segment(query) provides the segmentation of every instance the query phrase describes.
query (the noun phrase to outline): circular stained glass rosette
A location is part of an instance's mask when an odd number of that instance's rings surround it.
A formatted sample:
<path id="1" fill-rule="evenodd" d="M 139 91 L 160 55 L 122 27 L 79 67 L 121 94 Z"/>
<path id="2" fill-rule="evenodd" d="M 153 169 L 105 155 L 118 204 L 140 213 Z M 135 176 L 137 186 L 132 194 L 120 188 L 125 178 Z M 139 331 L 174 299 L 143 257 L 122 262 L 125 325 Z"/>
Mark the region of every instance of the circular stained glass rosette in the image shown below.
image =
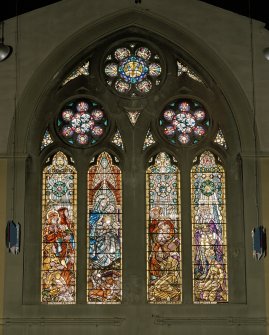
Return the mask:
<path id="1" fill-rule="evenodd" d="M 179 143 L 184 145 L 189 144 L 197 144 L 200 140 L 206 136 L 210 123 L 209 117 L 204 108 L 199 102 L 189 99 L 179 99 L 168 104 L 164 109 L 161 116 L 160 121 L 160 125 L 163 133 L 167 140 L 171 143 L 175 144 Z"/>
<path id="2" fill-rule="evenodd" d="M 92 145 L 100 141 L 103 137 L 106 131 L 108 125 L 108 121 L 103 110 L 102 106 L 94 101 L 86 99 L 78 99 L 80 100 L 73 101 L 67 104 L 61 111 L 57 119 L 57 132 L 60 137 L 65 141 L 71 144 L 76 145 L 83 146 Z"/>
<path id="3" fill-rule="evenodd" d="M 144 60 L 141 58 L 135 56 L 131 56 L 122 61 L 119 67 L 119 74 L 122 79 L 126 82 L 134 84 L 141 81 L 146 77 L 148 72 L 148 68 Z"/>
<path id="4" fill-rule="evenodd" d="M 159 56 L 151 51 L 148 47 L 143 46 L 139 46 L 135 43 L 131 43 L 123 47 L 119 47 L 115 49 L 115 51 L 110 53 L 106 58 L 104 69 L 105 78 L 107 84 L 121 94 L 128 94 L 133 97 L 138 95 L 145 94 L 151 91 L 153 87 L 160 84 L 162 69 L 159 63 Z"/>

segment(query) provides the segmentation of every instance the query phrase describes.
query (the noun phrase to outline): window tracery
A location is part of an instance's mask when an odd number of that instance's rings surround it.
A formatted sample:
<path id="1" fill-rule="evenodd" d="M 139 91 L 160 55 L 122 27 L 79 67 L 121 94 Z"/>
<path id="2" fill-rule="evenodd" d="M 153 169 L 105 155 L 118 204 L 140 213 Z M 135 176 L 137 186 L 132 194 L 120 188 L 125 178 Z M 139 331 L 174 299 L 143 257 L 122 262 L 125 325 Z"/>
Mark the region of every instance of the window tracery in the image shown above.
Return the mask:
<path id="1" fill-rule="evenodd" d="M 227 150 L 227 145 L 221 129 L 213 129 L 214 115 L 205 108 L 202 100 L 183 96 L 170 98 L 169 91 L 164 89 L 166 103 L 150 102 L 155 113 L 144 112 L 139 104 L 131 106 L 127 113 L 133 131 L 141 131 L 136 125 L 137 119 L 141 117 L 141 127 L 144 132 L 144 142 L 140 142 L 139 149 L 143 156 L 135 159 L 144 159 L 150 151 L 162 146 L 170 150 L 156 153 L 147 160 L 149 166 L 146 172 L 147 257 L 147 286 L 148 302 L 155 304 L 182 304 L 183 291 L 182 262 L 181 246 L 182 242 L 181 227 L 188 224 L 181 221 L 181 211 L 189 211 L 192 216 L 192 226 L 193 242 L 188 252 L 192 253 L 193 265 L 193 303 L 216 303 L 228 301 L 227 249 L 226 232 L 225 186 L 224 169 L 220 162 L 210 151 L 206 151 L 194 160 L 192 169 L 184 172 L 191 173 L 191 189 L 182 188 L 181 184 L 186 185 L 186 178 L 181 181 L 179 166 L 188 155 L 182 156 L 173 148 L 203 148 L 204 142 L 208 146 L 215 143 Z M 142 41 L 124 42 L 110 49 L 104 62 L 100 61 L 102 72 L 100 76 L 112 90 L 114 94 L 109 101 L 87 97 L 81 94 L 79 98 L 66 99 L 60 112 L 50 124 L 54 126 L 54 132 L 46 131 L 42 140 L 41 151 L 50 144 L 67 145 L 74 150 L 79 149 L 81 157 L 87 155 L 91 165 L 87 173 L 87 209 L 88 213 L 87 242 L 87 271 L 87 304 L 107 304 L 121 303 L 123 297 L 122 280 L 122 174 L 116 152 L 130 158 L 134 154 L 127 151 L 125 143 L 130 141 L 122 131 L 122 123 L 116 121 L 116 111 L 109 110 L 113 103 L 127 97 L 131 100 L 150 99 L 148 93 L 153 91 L 163 80 L 167 74 L 160 55 L 154 49 Z M 62 297 L 59 292 L 57 299 L 52 297 L 52 290 L 62 291 L 51 275 L 51 288 L 47 289 L 48 281 L 46 251 L 57 253 L 57 248 L 47 242 L 43 242 L 42 275 L 42 303 L 76 303 L 76 265 L 69 272 L 72 276 L 69 297 Z M 77 173 L 72 159 L 59 152 L 53 158 L 61 156 L 63 161 L 67 162 L 65 179 L 71 172 L 75 181 Z M 70 81 L 81 75 L 88 75 L 89 61 L 66 78 Z M 200 222 L 198 218 L 207 207 L 209 212 L 214 214 L 213 222 Z M 181 208 L 181 192 L 187 192 L 192 198 L 189 208 Z M 193 77 L 192 72 L 183 64 L 176 74 L 180 78 L 183 71 L 192 79 L 203 82 L 199 76 Z M 44 215 L 49 202 L 47 195 L 50 191 L 43 189 L 43 224 L 49 220 Z M 76 233 L 75 228 L 65 235 L 74 239 L 74 265 L 76 261 Z M 68 205 L 75 225 L 77 199 L 71 205 L 71 199 Z M 207 158 L 212 162 L 211 170 L 200 163 Z M 101 155 L 89 150 L 94 147 L 102 149 Z M 151 120 L 150 127 L 143 124 L 145 116 Z M 81 192 L 74 181 L 73 193 Z M 56 210 L 64 206 L 59 199 L 59 204 L 55 202 Z M 63 190 L 66 186 L 58 184 L 58 196 L 60 200 L 60 185 Z M 208 203 L 206 207 L 201 199 L 207 199 Z M 64 262 L 57 257 L 64 270 Z M 43 174 L 47 174 L 49 168 L 45 167 Z M 109 107 L 104 110 L 102 102 Z M 56 177 L 51 173 L 51 180 Z M 52 268 L 56 276 L 56 269 Z M 142 171 L 136 171 L 137 175 Z"/>

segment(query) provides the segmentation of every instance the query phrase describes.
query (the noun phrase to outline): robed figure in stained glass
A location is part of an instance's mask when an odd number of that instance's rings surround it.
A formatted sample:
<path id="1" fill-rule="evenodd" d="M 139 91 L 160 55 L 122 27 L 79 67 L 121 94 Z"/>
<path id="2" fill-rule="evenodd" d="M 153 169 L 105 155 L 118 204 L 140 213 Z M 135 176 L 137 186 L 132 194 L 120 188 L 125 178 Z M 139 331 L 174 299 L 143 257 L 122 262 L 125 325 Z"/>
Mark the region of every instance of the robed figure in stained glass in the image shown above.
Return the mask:
<path id="1" fill-rule="evenodd" d="M 225 181 L 224 170 L 221 164 L 216 164 L 216 159 L 212 153 L 206 151 L 200 157 L 199 163 L 195 163 L 192 169 L 192 206 L 193 228 L 193 278 L 194 302 L 205 303 L 211 303 L 226 302 L 228 297 L 227 284 L 227 256 L 225 210 Z"/>
<path id="2" fill-rule="evenodd" d="M 43 172 L 43 224 L 42 230 L 43 234 L 42 255 L 42 290 L 41 294 L 43 303 L 75 303 L 75 288 L 76 278 L 75 274 L 76 266 L 76 244 L 75 240 L 76 236 L 76 184 L 77 176 L 75 168 L 70 164 L 68 164 L 68 159 L 62 152 L 58 152 L 54 156 L 51 164 L 46 167 Z"/>
<path id="3" fill-rule="evenodd" d="M 112 164 L 112 158 L 106 153 L 102 153 L 97 160 L 97 164 L 93 166 L 89 169 L 88 178 L 89 219 L 89 235 L 88 233 L 89 245 L 88 274 L 88 302 L 93 303 L 119 303 L 121 299 L 121 176 L 120 169 L 116 166 Z"/>
<path id="4" fill-rule="evenodd" d="M 178 169 L 175 165 L 171 164 L 171 159 L 166 153 L 160 153 L 157 156 L 153 165 L 148 168 L 147 173 L 147 219 L 148 265 L 148 301 L 151 303 L 181 303 L 181 270 L 180 247 L 180 220 L 179 209 L 180 203 L 179 186 L 179 174 Z"/>

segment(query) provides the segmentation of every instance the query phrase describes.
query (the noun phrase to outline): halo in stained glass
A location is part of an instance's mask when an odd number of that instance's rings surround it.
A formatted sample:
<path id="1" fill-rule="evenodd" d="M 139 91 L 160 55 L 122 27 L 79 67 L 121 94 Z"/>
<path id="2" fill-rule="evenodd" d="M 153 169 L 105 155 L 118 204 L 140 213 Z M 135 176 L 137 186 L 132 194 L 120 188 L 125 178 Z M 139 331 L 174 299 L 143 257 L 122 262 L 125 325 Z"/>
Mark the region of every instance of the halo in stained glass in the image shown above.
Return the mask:
<path id="1" fill-rule="evenodd" d="M 111 50 L 109 54 L 105 58 L 104 68 L 103 69 L 106 83 L 112 88 L 114 88 L 118 93 L 128 95 L 132 97 L 135 97 L 149 93 L 153 87 L 160 84 L 162 77 L 162 68 L 160 62 L 160 58 L 155 51 L 146 46 L 139 43 L 131 42 Z"/>
<path id="2" fill-rule="evenodd" d="M 189 144 L 196 144 L 203 138 L 207 135 L 210 124 L 209 116 L 206 111 L 203 105 L 195 100 L 189 99 L 179 99 L 166 104 L 168 105 L 164 108 L 159 122 L 163 133 L 168 141 L 173 144 L 179 143 L 184 145 Z"/>
<path id="3" fill-rule="evenodd" d="M 102 106 L 98 103 L 92 100 L 84 98 L 80 98 L 67 103 L 60 112 L 58 117 L 56 121 L 56 126 L 58 135 L 66 142 L 73 145 L 83 146 L 92 145 L 98 143 L 104 137 L 108 125 L 108 121 Z"/>

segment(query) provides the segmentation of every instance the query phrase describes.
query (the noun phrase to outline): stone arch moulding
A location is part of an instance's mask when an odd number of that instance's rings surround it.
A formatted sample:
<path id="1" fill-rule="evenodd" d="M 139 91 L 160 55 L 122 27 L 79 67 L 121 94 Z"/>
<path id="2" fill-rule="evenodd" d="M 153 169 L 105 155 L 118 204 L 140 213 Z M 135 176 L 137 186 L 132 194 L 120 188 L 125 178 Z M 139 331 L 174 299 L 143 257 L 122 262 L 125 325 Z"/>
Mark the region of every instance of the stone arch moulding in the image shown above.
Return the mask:
<path id="1" fill-rule="evenodd" d="M 203 69 L 213 78 L 220 90 L 220 97 L 230 110 L 240 136 L 241 148 L 242 152 L 249 151 L 254 148 L 254 141 L 253 130 L 251 120 L 251 109 L 245 94 L 242 89 L 239 83 L 223 61 L 212 48 L 194 34 L 177 23 L 169 22 L 162 17 L 143 11 L 137 10 L 120 11 L 112 15 L 107 16 L 85 27 L 68 38 L 45 59 L 36 71 L 27 85 L 19 100 L 19 110 L 18 121 L 21 125 L 18 137 L 21 139 L 18 144 L 18 152 L 28 152 L 29 149 L 28 144 L 32 142 L 31 129 L 39 125 L 44 104 L 50 93 L 58 84 L 60 79 L 60 69 L 64 68 L 68 63 L 76 64 L 81 58 L 94 48 L 96 44 L 99 40 L 127 30 L 133 35 L 137 32 L 144 33 L 145 37 L 152 33 L 167 41 L 190 55 L 198 64 L 202 64 Z M 233 114 L 234 109 L 236 111 L 244 111 L 244 113 Z M 70 45 L 72 45 L 72 51 L 68 50 Z"/>
<path id="2" fill-rule="evenodd" d="M 60 79 L 60 69 L 64 68 L 67 64 L 74 64 L 82 57 L 95 47 L 99 40 L 115 36 L 123 31 L 130 31 L 133 35 L 137 32 L 144 33 L 153 33 L 161 39 L 173 44 L 175 48 L 182 49 L 194 59 L 198 63 L 202 65 L 217 83 L 216 87 L 220 87 L 219 98 L 225 105 L 230 113 L 229 120 L 233 119 L 240 135 L 241 143 L 241 151 L 248 150 L 254 147 L 254 143 L 252 135 L 252 126 L 250 121 L 246 114 L 250 115 L 250 108 L 245 95 L 240 86 L 231 72 L 220 58 L 215 54 L 213 50 L 204 44 L 201 40 L 181 26 L 165 22 L 164 19 L 141 11 L 128 11 L 124 12 L 119 12 L 112 16 L 107 17 L 95 23 L 89 25 L 66 40 L 55 49 L 48 58 L 44 60 L 29 82 L 19 102 L 19 108 L 20 114 L 18 122 L 21 124 L 20 131 L 17 135 L 20 140 L 19 145 L 18 152 L 23 152 L 32 153 L 31 143 L 37 141 L 32 130 L 36 128 L 38 133 L 44 124 L 43 112 L 45 104 L 51 93 L 58 86 Z M 243 110 L 245 115 L 239 116 L 233 115 L 232 110 L 238 111 Z M 71 54 L 67 51 L 70 45 L 74 46 Z M 24 302 L 34 305 L 35 302 L 29 301 L 28 303 L 27 296 Z M 42 82 L 38 79 L 42 77 Z"/>

